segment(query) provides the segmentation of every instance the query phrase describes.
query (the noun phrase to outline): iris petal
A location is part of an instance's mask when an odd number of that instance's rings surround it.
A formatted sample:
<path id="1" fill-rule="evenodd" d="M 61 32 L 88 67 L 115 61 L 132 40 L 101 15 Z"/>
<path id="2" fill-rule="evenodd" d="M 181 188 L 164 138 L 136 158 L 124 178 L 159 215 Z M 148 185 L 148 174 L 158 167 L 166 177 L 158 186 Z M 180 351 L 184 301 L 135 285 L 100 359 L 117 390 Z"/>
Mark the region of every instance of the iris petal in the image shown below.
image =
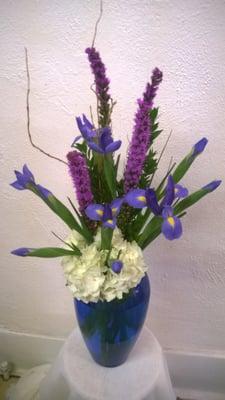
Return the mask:
<path id="1" fill-rule="evenodd" d="M 90 141 L 89 140 L 88 145 L 92 150 L 93 150 L 98 153 L 104 153 L 104 152 L 100 147 L 100 146 L 95 143 L 96 142 Z"/>
<path id="2" fill-rule="evenodd" d="M 21 172 L 17 171 L 15 171 L 15 173 L 18 183 L 25 188 L 25 186 L 27 182 L 27 181 L 24 177 L 24 176 Z"/>
<path id="3" fill-rule="evenodd" d="M 131 206 L 137 208 L 143 208 L 147 206 L 146 193 L 146 191 L 142 189 L 135 189 L 128 192 L 128 193 L 125 198 L 125 201 Z"/>
<path id="4" fill-rule="evenodd" d="M 86 125 L 88 129 L 92 130 L 94 127 L 92 124 L 85 115 L 86 114 L 81 115 L 83 116 L 83 120 L 85 125 Z"/>
<path id="5" fill-rule="evenodd" d="M 120 210 L 121 207 L 124 200 L 123 198 L 119 198 L 114 200 L 113 201 L 110 206 L 112 211 L 112 215 L 115 216 L 117 216 L 119 214 Z"/>
<path id="6" fill-rule="evenodd" d="M 195 157 L 204 151 L 206 144 L 207 146 L 208 140 L 208 139 L 204 137 L 205 138 L 203 138 L 194 145 L 192 151 L 192 156 Z"/>
<path id="7" fill-rule="evenodd" d="M 211 192 L 215 190 L 221 183 L 223 181 L 219 180 L 214 180 L 216 181 L 213 181 L 206 185 L 201 189 L 203 189 L 207 190 Z"/>
<path id="8" fill-rule="evenodd" d="M 165 218 L 165 219 L 173 216 L 173 210 L 171 206 L 165 206 L 162 211 L 162 217 Z"/>
<path id="9" fill-rule="evenodd" d="M 18 190 L 24 190 L 25 188 L 25 187 L 19 184 L 18 181 L 16 181 L 10 184 L 13 188 L 14 188 Z"/>
<path id="10" fill-rule="evenodd" d="M 121 140 L 117 140 L 119 141 L 115 141 L 108 145 L 105 149 L 105 153 L 113 152 L 119 149 L 121 145 L 122 141 L 121 143 Z"/>
<path id="11" fill-rule="evenodd" d="M 116 219 L 109 219 L 103 222 L 103 226 L 106 227 L 113 229 L 115 228 L 116 224 Z"/>
<path id="12" fill-rule="evenodd" d="M 175 187 L 175 198 L 184 198 L 188 196 L 188 189 L 179 184 L 176 184 Z"/>
<path id="13" fill-rule="evenodd" d="M 72 146 L 84 136 L 80 135 L 76 137 L 73 142 L 71 146 Z"/>
<path id="14" fill-rule="evenodd" d="M 166 205 L 171 205 L 173 202 L 175 197 L 174 188 L 174 182 L 172 177 L 171 174 L 168 178 L 166 189 L 165 188 L 166 193 L 163 200 L 162 199 L 161 205 L 162 207 Z"/>
<path id="15" fill-rule="evenodd" d="M 41 185 L 37 184 L 36 187 L 44 198 L 47 198 L 52 195 L 52 192 L 51 192 L 47 189 Z"/>
<path id="16" fill-rule="evenodd" d="M 31 249 L 27 248 L 20 248 L 16 249 L 12 251 L 11 250 L 11 254 L 24 257 L 28 255 L 30 250 L 33 250 L 30 248 Z"/>
<path id="17" fill-rule="evenodd" d="M 90 218 L 92 220 L 98 221 L 102 220 L 104 209 L 104 207 L 100 204 L 91 204 L 85 209 L 85 213 L 89 219 Z"/>
<path id="18" fill-rule="evenodd" d="M 103 217 L 102 218 L 103 222 L 108 220 L 112 220 L 113 216 L 112 214 L 112 210 L 109 204 L 105 204 L 104 207 Z"/>
<path id="19" fill-rule="evenodd" d="M 164 219 L 163 223 L 161 228 L 162 232 L 166 238 L 166 239 L 171 240 L 178 239 L 182 234 L 182 227 L 181 222 L 179 218 L 175 216 L 169 216 L 169 217 Z"/>
<path id="20" fill-rule="evenodd" d="M 155 215 L 160 215 L 162 210 L 163 209 L 159 206 L 156 194 L 154 190 L 149 188 L 149 189 L 146 190 L 146 194 L 147 204 L 148 206 L 152 211 Z"/>
<path id="21" fill-rule="evenodd" d="M 27 180 L 30 181 L 34 182 L 34 177 L 32 173 L 29 169 L 26 164 L 24 164 L 23 169 L 24 178 L 25 176 Z"/>
<path id="22" fill-rule="evenodd" d="M 102 134 L 101 132 L 100 143 L 101 147 L 105 152 L 106 147 L 112 143 L 113 141 L 111 134 L 111 131 L 109 127 L 106 127 L 101 130 Z"/>

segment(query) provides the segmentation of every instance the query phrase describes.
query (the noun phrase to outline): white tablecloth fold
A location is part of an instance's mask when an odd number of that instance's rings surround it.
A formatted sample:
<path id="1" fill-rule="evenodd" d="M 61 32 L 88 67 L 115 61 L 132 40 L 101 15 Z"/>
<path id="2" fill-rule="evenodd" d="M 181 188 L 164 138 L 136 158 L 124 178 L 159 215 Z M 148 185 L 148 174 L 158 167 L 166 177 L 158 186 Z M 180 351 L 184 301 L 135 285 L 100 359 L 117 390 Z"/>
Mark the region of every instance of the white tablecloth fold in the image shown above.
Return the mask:
<path id="1" fill-rule="evenodd" d="M 49 372 L 42 382 L 39 389 L 40 400 L 175 400 L 175 395 L 173 391 L 166 362 L 161 348 L 158 342 L 150 331 L 145 326 L 139 339 L 125 364 L 114 368 L 106 368 L 98 365 L 93 361 L 86 348 L 80 333 L 78 329 L 74 330 L 65 343 Z"/>

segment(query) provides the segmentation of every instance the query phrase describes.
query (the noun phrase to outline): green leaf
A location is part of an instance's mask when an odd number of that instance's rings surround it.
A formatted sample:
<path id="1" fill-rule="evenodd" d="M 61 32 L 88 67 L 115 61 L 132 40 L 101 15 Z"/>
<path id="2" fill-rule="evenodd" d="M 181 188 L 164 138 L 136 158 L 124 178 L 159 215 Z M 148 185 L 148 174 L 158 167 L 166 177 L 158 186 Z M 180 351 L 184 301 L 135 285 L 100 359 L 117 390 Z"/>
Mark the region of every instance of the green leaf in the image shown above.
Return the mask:
<path id="1" fill-rule="evenodd" d="M 193 193 L 179 202 L 175 207 L 174 209 L 174 213 L 177 214 L 182 212 L 193 205 L 206 195 L 210 193 L 211 193 L 211 191 L 203 188 Z"/>
<path id="2" fill-rule="evenodd" d="M 151 220 L 147 225 L 144 230 L 139 236 L 137 240 L 138 245 L 143 249 L 161 233 L 161 231 L 162 217 L 158 216 L 154 216 Z"/>
<path id="3" fill-rule="evenodd" d="M 80 215 L 80 214 L 73 203 L 71 199 L 68 196 L 68 199 L 70 203 L 78 218 L 83 230 L 83 235 L 84 233 L 85 237 L 89 244 L 93 242 L 93 238 L 92 234 L 89 230 L 82 215 Z"/>
<path id="4" fill-rule="evenodd" d="M 115 168 L 113 164 L 113 161 L 105 157 L 104 160 L 104 175 L 109 189 L 113 199 L 114 198 L 116 197 L 116 177 Z"/>
<path id="5" fill-rule="evenodd" d="M 47 247 L 45 248 L 40 248 L 32 250 L 30 250 L 28 254 L 26 256 L 32 257 L 51 258 L 66 256 L 70 256 L 68 255 L 75 256 L 80 256 L 81 254 L 80 250 L 79 249 L 74 247 L 74 250 L 69 250 L 61 248 L 53 247 Z"/>
<path id="6" fill-rule="evenodd" d="M 110 250 L 111 246 L 111 244 L 113 233 L 113 229 L 105 227 L 102 227 L 101 230 L 101 249 L 104 250 Z"/>
<path id="7" fill-rule="evenodd" d="M 39 192 L 38 188 L 33 185 L 29 187 L 30 190 L 41 198 L 55 214 L 63 220 L 70 229 L 75 230 L 79 233 L 86 239 L 88 243 L 91 243 L 90 235 L 89 231 L 88 234 L 79 224 L 69 209 L 60 201 L 52 194 L 47 197 L 45 197 Z"/>
<path id="8" fill-rule="evenodd" d="M 196 152 L 196 155 L 194 152 L 193 148 L 192 148 L 188 155 L 179 163 L 173 174 L 173 176 L 174 182 L 177 183 L 181 180 L 188 170 L 194 161 L 202 152 Z"/>

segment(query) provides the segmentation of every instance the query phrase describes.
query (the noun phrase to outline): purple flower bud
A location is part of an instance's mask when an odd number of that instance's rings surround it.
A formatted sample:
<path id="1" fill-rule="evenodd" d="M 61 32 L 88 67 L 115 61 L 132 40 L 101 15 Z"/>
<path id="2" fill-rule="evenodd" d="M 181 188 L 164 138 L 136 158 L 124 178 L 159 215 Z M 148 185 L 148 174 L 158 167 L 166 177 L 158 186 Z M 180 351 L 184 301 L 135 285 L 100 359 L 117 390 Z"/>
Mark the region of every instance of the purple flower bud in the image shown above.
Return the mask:
<path id="1" fill-rule="evenodd" d="M 221 183 L 223 181 L 219 180 L 214 180 L 216 181 L 213 181 L 203 187 L 203 189 L 204 189 L 210 192 L 214 191 Z"/>
<path id="2" fill-rule="evenodd" d="M 194 145 L 192 151 L 192 157 L 195 157 L 204 151 L 205 147 L 206 146 L 208 142 L 207 138 L 203 137 L 205 138 L 203 138 Z"/>
<path id="3" fill-rule="evenodd" d="M 13 250 L 11 253 L 11 254 L 24 257 L 28 255 L 31 250 L 34 250 L 30 248 L 20 248 Z"/>
<path id="4" fill-rule="evenodd" d="M 69 169 L 76 192 L 80 210 L 82 213 L 88 205 L 92 203 L 93 199 L 93 195 L 91 189 L 91 183 L 87 165 L 85 158 L 82 154 L 75 150 L 67 154 L 67 158 L 69 163 Z"/>
<path id="5" fill-rule="evenodd" d="M 124 177 L 124 188 L 126 193 L 131 189 L 137 186 L 141 175 L 144 164 L 149 146 L 151 137 L 151 127 L 150 123 L 149 112 L 153 106 L 153 101 L 157 91 L 159 85 L 162 80 L 162 72 L 157 68 L 155 68 L 152 73 L 151 82 L 147 84 L 146 89 L 143 95 L 143 99 L 138 100 L 138 109 L 135 118 L 135 124 L 132 137 L 131 143 L 129 147 L 127 163 L 125 168 Z"/>
<path id="6" fill-rule="evenodd" d="M 39 191 L 41 195 L 45 198 L 49 198 L 48 197 L 53 195 L 52 192 L 51 192 L 47 189 L 42 186 L 43 185 L 37 184 L 36 187 Z"/>
<path id="7" fill-rule="evenodd" d="M 118 274 L 120 273 L 123 267 L 123 262 L 119 260 L 116 260 L 112 262 L 111 267 L 111 268 L 113 271 L 114 272 Z"/>
<path id="8" fill-rule="evenodd" d="M 18 190 L 24 190 L 28 188 L 28 184 L 35 184 L 34 177 L 30 170 L 28 168 L 26 164 L 23 166 L 23 170 L 22 173 L 18 171 L 15 171 L 15 173 L 17 180 L 11 184 L 11 186 Z"/>
<path id="9" fill-rule="evenodd" d="M 98 107 L 100 118 L 100 124 L 102 127 L 110 124 L 110 99 L 111 97 L 109 93 L 109 86 L 110 80 L 106 76 L 106 69 L 104 64 L 101 59 L 99 52 L 93 47 L 91 48 L 87 48 L 85 51 L 88 55 L 89 62 L 95 79 L 96 93 L 98 97 L 99 101 L 99 107 Z"/>

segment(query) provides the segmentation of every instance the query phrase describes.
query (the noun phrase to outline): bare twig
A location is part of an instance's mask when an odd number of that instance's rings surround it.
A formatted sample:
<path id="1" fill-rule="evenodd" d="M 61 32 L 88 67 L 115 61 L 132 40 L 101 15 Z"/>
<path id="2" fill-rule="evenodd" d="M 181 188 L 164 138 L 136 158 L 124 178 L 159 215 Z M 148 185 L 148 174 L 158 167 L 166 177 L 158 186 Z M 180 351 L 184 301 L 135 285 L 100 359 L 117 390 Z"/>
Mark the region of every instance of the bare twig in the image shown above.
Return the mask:
<path id="1" fill-rule="evenodd" d="M 103 11 L 103 0 L 100 0 L 100 13 L 95 25 L 94 36 L 93 35 L 92 46 L 91 46 L 93 49 L 95 42 L 97 33 L 98 25 L 102 17 Z"/>
<path id="2" fill-rule="evenodd" d="M 30 75 L 29 71 L 28 54 L 27 48 L 25 48 L 25 60 L 26 64 L 27 82 L 27 91 L 26 100 L 27 120 L 27 130 L 29 139 L 31 144 L 34 148 L 38 150 L 43 154 L 62 163 L 66 165 L 68 165 L 65 161 L 57 157 L 50 154 L 42 149 L 34 143 L 32 137 L 30 127 L 30 107 L 29 103 L 30 93 Z"/>

